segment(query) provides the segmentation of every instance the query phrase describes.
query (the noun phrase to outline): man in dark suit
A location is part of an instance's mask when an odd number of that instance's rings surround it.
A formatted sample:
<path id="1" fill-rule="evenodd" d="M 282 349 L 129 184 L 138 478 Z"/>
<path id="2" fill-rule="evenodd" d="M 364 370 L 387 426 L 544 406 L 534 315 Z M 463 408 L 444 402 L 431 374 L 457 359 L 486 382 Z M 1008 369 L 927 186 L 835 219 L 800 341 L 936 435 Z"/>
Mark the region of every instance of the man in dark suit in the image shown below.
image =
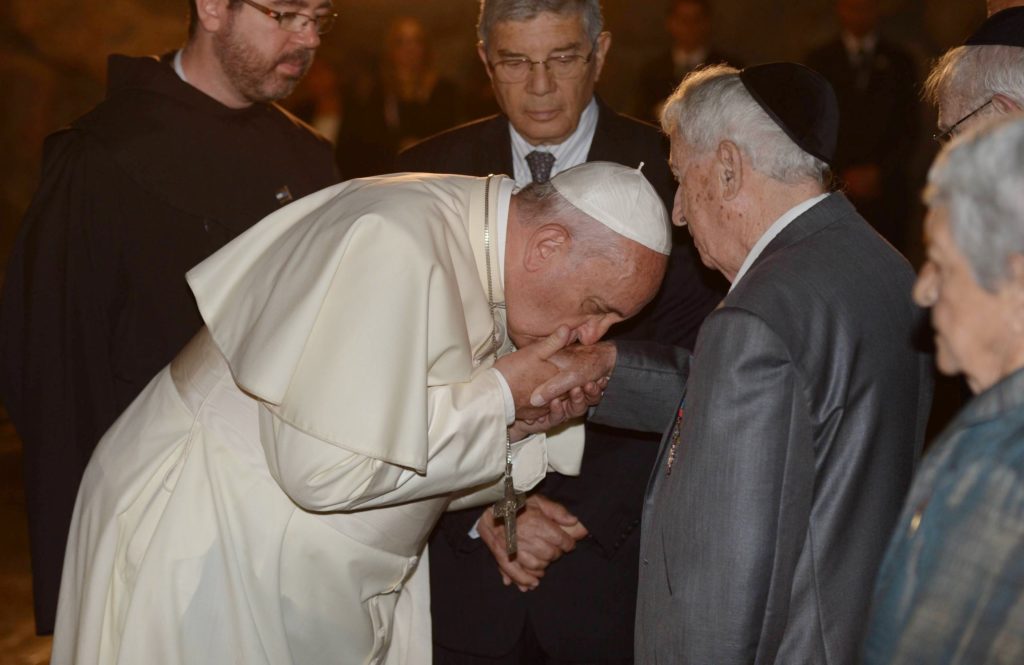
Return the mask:
<path id="1" fill-rule="evenodd" d="M 639 88 L 636 100 L 635 113 L 641 118 L 657 121 L 663 103 L 688 73 L 704 65 L 726 63 L 739 66 L 735 58 L 730 57 L 714 48 L 711 41 L 712 29 L 712 8 L 709 0 L 672 0 L 665 18 L 665 28 L 671 39 L 671 46 L 645 65 L 638 80 Z"/>
<path id="2" fill-rule="evenodd" d="M 657 437 L 589 425 L 580 476 L 550 474 L 519 515 L 520 552 L 512 562 L 504 555 L 501 530 L 495 528 L 491 510 L 452 512 L 443 518 L 429 542 L 435 663 L 529 663 L 564 662 L 620 663 L 631 661 L 639 537 L 638 530 L 644 489 L 657 449 Z M 520 185 L 543 179 L 583 161 L 606 160 L 634 166 L 644 163 L 643 171 L 670 208 L 673 187 L 664 139 L 654 128 L 613 112 L 592 93 L 610 44 L 610 34 L 603 32 L 599 2 L 592 0 L 537 3 L 533 11 L 522 13 L 523 2 L 485 0 L 481 6 L 479 54 L 491 78 L 503 114 L 464 125 L 420 143 L 398 156 L 399 170 L 477 174 L 510 173 Z M 643 357 L 668 363 L 676 358 L 673 345 L 692 346 L 699 325 L 721 296 L 704 284 L 687 239 L 675 245 L 662 292 L 645 312 L 611 334 L 617 339 L 661 342 L 641 345 Z"/>
<path id="3" fill-rule="evenodd" d="M 790 62 L 743 69 L 717 66 L 689 76 L 668 102 L 662 124 L 671 137 L 671 164 L 679 183 L 673 222 L 687 226 L 706 265 L 715 267 L 733 284 L 729 294 L 702 326 L 691 361 L 685 394 L 674 406 L 675 423 L 665 434 L 644 507 L 636 630 L 636 656 L 638 663 L 737 664 L 857 663 L 873 580 L 920 451 L 931 398 L 930 358 L 914 344 L 923 314 L 910 299 L 914 275 L 908 263 L 868 226 L 842 193 L 827 193 L 828 164 L 834 154 L 838 107 L 828 83 L 813 71 Z M 650 402 L 634 390 L 650 372 L 620 351 L 612 378 L 592 419 L 635 426 Z"/>
<path id="4" fill-rule="evenodd" d="M 839 101 L 840 122 L 834 167 L 844 186 L 845 193 L 863 216 L 900 251 L 906 253 L 913 195 L 916 188 L 911 185 L 909 164 L 920 130 L 916 67 L 909 52 L 878 34 L 880 11 L 878 0 L 836 0 L 836 13 L 842 30 L 837 37 L 814 50 L 806 58 L 806 63 L 830 81 Z"/>

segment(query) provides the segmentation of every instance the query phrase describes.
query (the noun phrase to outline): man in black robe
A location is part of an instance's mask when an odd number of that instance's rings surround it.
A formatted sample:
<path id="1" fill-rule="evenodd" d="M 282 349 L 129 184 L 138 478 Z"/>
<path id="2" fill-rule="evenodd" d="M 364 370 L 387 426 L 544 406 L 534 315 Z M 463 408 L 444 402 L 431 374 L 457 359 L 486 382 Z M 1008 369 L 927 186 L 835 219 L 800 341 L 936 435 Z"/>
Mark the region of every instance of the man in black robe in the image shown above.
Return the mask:
<path id="1" fill-rule="evenodd" d="M 107 98 L 90 112 L 47 139 L 40 187 L 25 217 L 8 266 L 0 312 L 0 392 L 23 443 L 37 632 L 52 632 L 67 532 L 81 475 L 95 444 L 120 413 L 203 324 L 183 274 L 258 220 L 291 201 L 337 181 L 330 144 L 271 102 L 287 95 L 303 75 L 334 16 L 328 1 L 301 2 L 300 13 L 279 13 L 247 0 L 201 0 L 193 4 L 189 38 L 183 49 L 162 58 L 110 57 Z"/>

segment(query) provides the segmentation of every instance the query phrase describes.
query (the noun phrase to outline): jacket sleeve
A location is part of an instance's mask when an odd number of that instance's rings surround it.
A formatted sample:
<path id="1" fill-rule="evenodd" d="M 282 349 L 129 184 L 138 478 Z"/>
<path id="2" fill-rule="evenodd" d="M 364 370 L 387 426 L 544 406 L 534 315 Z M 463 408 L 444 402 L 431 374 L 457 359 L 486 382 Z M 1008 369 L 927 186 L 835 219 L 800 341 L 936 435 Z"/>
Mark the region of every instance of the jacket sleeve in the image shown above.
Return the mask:
<path id="1" fill-rule="evenodd" d="M 616 363 L 602 401 L 591 412 L 588 419 L 594 423 L 643 432 L 662 433 L 670 423 L 686 385 L 690 358 L 689 353 L 685 349 L 635 341 L 618 341 Z"/>

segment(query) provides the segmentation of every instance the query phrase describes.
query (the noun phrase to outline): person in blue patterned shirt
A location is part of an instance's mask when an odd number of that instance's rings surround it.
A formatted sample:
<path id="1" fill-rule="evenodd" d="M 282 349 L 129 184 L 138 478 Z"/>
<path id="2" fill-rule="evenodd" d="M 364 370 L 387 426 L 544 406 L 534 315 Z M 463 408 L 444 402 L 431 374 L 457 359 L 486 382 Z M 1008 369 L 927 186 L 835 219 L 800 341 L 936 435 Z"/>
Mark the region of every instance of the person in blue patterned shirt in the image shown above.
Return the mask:
<path id="1" fill-rule="evenodd" d="M 925 196 L 929 211 L 925 224 L 927 256 L 913 291 L 918 304 L 931 308 L 939 370 L 946 374 L 962 373 L 975 396 L 937 440 L 914 481 L 878 577 L 864 652 L 864 664 L 1024 664 L 1024 113 L 974 127 L 942 150 L 931 170 Z"/>

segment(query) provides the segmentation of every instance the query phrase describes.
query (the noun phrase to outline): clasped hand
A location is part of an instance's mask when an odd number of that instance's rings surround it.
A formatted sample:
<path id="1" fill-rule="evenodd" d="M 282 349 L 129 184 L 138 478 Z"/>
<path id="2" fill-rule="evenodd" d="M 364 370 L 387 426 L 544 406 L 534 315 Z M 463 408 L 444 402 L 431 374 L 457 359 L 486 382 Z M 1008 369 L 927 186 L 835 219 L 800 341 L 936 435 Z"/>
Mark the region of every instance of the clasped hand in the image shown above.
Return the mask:
<path id="1" fill-rule="evenodd" d="M 517 529 L 519 549 L 513 560 L 505 552 L 504 528 L 501 522 L 495 521 L 491 507 L 484 511 L 477 525 L 477 530 L 494 557 L 505 585 L 515 584 L 521 592 L 537 588 L 548 565 L 575 548 L 577 541 L 587 536 L 588 532 L 584 525 L 561 504 L 539 495 L 528 497 L 525 507 L 517 518 Z"/>
<path id="2" fill-rule="evenodd" d="M 516 411 L 516 420 L 509 433 L 513 440 L 518 440 L 530 434 L 546 431 L 570 419 L 582 416 L 588 408 L 599 402 L 615 357 L 614 345 L 603 343 L 586 346 L 574 344 L 568 328 L 562 325 L 549 337 L 499 358 L 494 365 L 503 375 L 511 389 Z"/>

